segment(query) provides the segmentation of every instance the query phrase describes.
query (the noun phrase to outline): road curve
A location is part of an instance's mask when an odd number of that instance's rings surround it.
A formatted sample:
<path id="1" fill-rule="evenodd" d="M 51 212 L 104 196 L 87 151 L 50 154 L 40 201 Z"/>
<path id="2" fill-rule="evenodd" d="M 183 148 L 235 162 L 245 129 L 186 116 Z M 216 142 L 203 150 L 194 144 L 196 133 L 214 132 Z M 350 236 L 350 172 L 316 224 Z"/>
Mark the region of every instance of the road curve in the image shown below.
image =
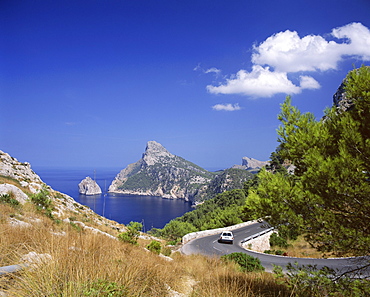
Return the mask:
<path id="1" fill-rule="evenodd" d="M 219 243 L 217 240 L 220 234 L 206 236 L 192 240 L 182 246 L 182 253 L 189 255 L 192 254 L 201 254 L 209 256 L 220 256 L 236 252 L 242 252 L 260 259 L 262 265 L 265 267 L 266 271 L 271 272 L 274 264 L 280 266 L 286 271 L 285 267 L 289 263 L 293 264 L 296 262 L 300 265 L 316 265 L 318 269 L 326 266 L 336 270 L 340 273 L 350 271 L 369 263 L 370 257 L 342 258 L 319 259 L 309 258 L 301 258 L 278 256 L 255 252 L 242 248 L 240 244 L 243 239 L 264 230 L 264 226 L 263 223 L 256 223 L 233 230 L 234 238 L 234 244 Z M 368 277 L 370 274 L 370 270 L 369 267 L 365 273 Z"/>

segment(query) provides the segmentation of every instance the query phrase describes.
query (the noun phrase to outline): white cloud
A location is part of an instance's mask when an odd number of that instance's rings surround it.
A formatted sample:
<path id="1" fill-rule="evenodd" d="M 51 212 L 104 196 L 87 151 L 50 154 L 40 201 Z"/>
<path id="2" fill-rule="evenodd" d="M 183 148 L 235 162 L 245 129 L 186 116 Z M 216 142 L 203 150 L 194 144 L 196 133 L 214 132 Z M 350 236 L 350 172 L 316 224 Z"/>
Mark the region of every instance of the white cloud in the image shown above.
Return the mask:
<path id="1" fill-rule="evenodd" d="M 300 88 L 303 89 L 316 89 L 320 88 L 320 84 L 313 78 L 309 76 L 300 76 Z"/>
<path id="2" fill-rule="evenodd" d="M 206 74 L 211 73 L 217 74 L 215 75 L 218 76 L 221 72 L 221 70 L 217 68 L 213 67 L 208 69 L 205 69 L 198 64 L 197 66 L 193 68 L 193 71 L 200 71 Z"/>
<path id="3" fill-rule="evenodd" d="M 272 35 L 259 45 L 254 47 L 255 52 L 252 56 L 252 62 L 255 64 L 272 66 L 277 71 L 287 72 L 310 71 L 336 69 L 338 62 L 342 60 L 346 56 L 358 57 L 365 61 L 370 60 L 370 30 L 359 23 L 352 23 L 345 26 L 333 29 L 331 35 L 341 42 L 329 41 L 318 35 L 310 35 L 300 38 L 297 32 L 289 30 Z"/>
<path id="4" fill-rule="evenodd" d="M 241 109 L 239 105 L 240 104 L 234 104 L 234 105 L 229 103 L 227 104 L 217 104 L 213 106 L 212 105 L 212 109 L 219 111 L 234 111 L 239 110 Z"/>
<path id="5" fill-rule="evenodd" d="M 250 73 L 244 70 L 240 70 L 235 77 L 228 79 L 225 84 L 218 86 L 207 85 L 207 89 L 210 93 L 219 94 L 240 94 L 255 97 L 270 97 L 277 93 L 297 94 L 301 91 L 300 87 L 296 86 L 289 80 L 286 73 L 280 72 L 273 72 L 269 70 L 269 67 L 264 67 L 257 65 L 255 65 Z"/>
<path id="6" fill-rule="evenodd" d="M 323 37 L 319 35 L 308 35 L 301 38 L 296 31 L 286 31 L 277 33 L 269 37 L 259 45 L 254 47 L 254 52 L 251 58 L 253 64 L 251 73 L 242 69 L 218 86 L 208 85 L 207 89 L 210 93 L 219 94 L 238 94 L 256 97 L 270 97 L 278 93 L 293 94 L 299 93 L 304 89 L 316 89 L 320 88 L 320 84 L 311 76 L 301 75 L 299 86 L 294 84 L 288 77 L 288 73 L 311 71 L 309 72 L 322 71 L 336 69 L 339 62 L 349 57 L 356 58 L 366 61 L 370 61 L 370 30 L 360 23 L 352 23 L 345 26 L 333 29 L 331 33 L 332 39 L 337 40 L 327 40 Z M 217 68 L 212 68 L 206 71 L 219 73 Z M 195 69 L 200 70 L 199 65 Z"/>
<path id="7" fill-rule="evenodd" d="M 204 73 L 215 73 L 216 75 L 220 74 L 221 70 L 214 67 L 211 68 L 206 70 L 205 69 Z"/>

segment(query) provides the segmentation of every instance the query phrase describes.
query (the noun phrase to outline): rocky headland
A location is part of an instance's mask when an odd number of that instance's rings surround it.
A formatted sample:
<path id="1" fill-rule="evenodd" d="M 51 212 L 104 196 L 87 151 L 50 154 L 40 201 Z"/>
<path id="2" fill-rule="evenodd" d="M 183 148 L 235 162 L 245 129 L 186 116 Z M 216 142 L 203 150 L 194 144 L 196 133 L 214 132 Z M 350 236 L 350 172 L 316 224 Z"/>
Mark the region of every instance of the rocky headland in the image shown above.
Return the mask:
<path id="1" fill-rule="evenodd" d="M 143 154 L 141 159 L 121 170 L 112 183 L 109 188 L 109 192 L 120 193 L 134 195 L 144 195 L 159 196 L 164 198 L 177 199 L 184 199 L 187 201 L 200 202 L 224 191 L 242 187 L 244 182 L 251 178 L 252 174 L 243 168 L 230 168 L 222 171 L 214 172 L 208 171 L 193 163 L 171 153 L 160 144 L 154 141 L 149 141 Z"/>

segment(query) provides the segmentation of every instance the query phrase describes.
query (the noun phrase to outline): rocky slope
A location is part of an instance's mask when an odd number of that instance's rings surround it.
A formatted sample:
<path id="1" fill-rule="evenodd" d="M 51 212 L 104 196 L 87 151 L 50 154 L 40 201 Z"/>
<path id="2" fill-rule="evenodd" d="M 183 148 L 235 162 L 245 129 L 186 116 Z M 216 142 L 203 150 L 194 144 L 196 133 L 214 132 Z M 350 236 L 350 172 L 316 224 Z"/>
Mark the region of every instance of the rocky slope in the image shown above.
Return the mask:
<path id="1" fill-rule="evenodd" d="M 79 192 L 80 194 L 89 195 L 97 195 L 102 193 L 102 191 L 98 184 L 92 179 L 88 176 L 80 182 L 78 186 L 79 188 Z"/>
<path id="2" fill-rule="evenodd" d="M 196 202 L 202 201 L 226 190 L 241 188 L 244 182 L 252 176 L 247 171 L 238 169 L 228 170 L 216 172 L 210 172 L 178 156 L 172 154 L 168 151 L 160 144 L 154 141 L 149 141 L 145 151 L 141 159 L 135 163 L 129 165 L 118 174 L 108 189 L 112 192 L 135 195 L 150 195 L 176 199 L 178 198 Z"/>
<path id="3" fill-rule="evenodd" d="M 0 196 L 6 195 L 16 200 L 23 205 L 27 203 L 34 204 L 32 197 L 41 193 L 45 195 L 45 201 L 50 201 L 50 207 L 51 209 L 50 216 L 57 220 L 69 222 L 71 217 L 76 218 L 82 217 L 84 221 L 90 221 L 90 227 L 84 223 L 78 222 L 85 228 L 93 228 L 102 225 L 108 226 L 116 230 L 120 229 L 124 230 L 124 226 L 100 216 L 87 207 L 76 202 L 72 197 L 54 190 L 43 182 L 39 176 L 32 170 L 29 163 L 23 163 L 6 153 L 0 150 Z M 20 223 L 27 222 L 28 218 L 18 217 L 17 219 Z M 9 222 L 14 222 L 14 219 Z"/>

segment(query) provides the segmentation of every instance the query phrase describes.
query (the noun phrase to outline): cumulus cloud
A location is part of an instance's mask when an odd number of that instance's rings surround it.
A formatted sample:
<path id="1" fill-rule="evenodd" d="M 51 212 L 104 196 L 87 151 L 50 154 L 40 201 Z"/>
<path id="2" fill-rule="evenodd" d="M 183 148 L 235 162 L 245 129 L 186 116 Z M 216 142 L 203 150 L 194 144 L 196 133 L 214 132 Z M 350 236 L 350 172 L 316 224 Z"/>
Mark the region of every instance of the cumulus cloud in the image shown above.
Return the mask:
<path id="1" fill-rule="evenodd" d="M 338 63 L 344 59 L 349 57 L 356 58 L 366 61 L 370 61 L 370 30 L 360 23 L 352 23 L 345 26 L 333 29 L 330 35 L 333 40 L 327 40 L 323 37 L 319 35 L 308 35 L 301 38 L 297 32 L 288 30 L 274 34 L 258 45 L 253 47 L 254 52 L 251 58 L 253 64 L 252 71 L 240 70 L 235 74 L 218 86 L 208 85 L 207 89 L 210 93 L 219 94 L 240 94 L 255 97 L 270 97 L 278 93 L 295 94 L 299 93 L 304 89 L 316 89 L 320 88 L 320 84 L 311 76 L 301 75 L 299 85 L 295 85 L 288 77 L 288 73 L 324 71 L 337 68 Z"/>
<path id="2" fill-rule="evenodd" d="M 272 35 L 259 45 L 254 47 L 255 52 L 252 56 L 252 62 L 255 64 L 272 66 L 277 71 L 289 72 L 325 70 L 336 69 L 338 62 L 342 60 L 345 56 L 350 56 L 357 57 L 365 61 L 370 60 L 370 30 L 359 23 L 353 23 L 345 26 L 333 29 L 331 35 L 341 42 L 329 41 L 318 35 L 310 35 L 300 38 L 297 32 L 293 32 L 289 30 Z"/>
<path id="3" fill-rule="evenodd" d="M 316 89 L 320 88 L 320 84 L 313 78 L 309 76 L 300 76 L 300 88 L 303 89 Z"/>
<path id="4" fill-rule="evenodd" d="M 240 70 L 234 77 L 226 80 L 226 83 L 218 86 L 213 86 L 211 85 L 207 86 L 207 90 L 211 93 L 218 94 L 240 94 L 255 97 L 270 97 L 278 93 L 295 94 L 300 93 L 302 89 L 314 89 L 319 87 L 319 83 L 311 77 L 307 76 L 301 76 L 301 85 L 299 86 L 294 85 L 287 77 L 287 73 L 274 71 L 270 71 L 269 67 L 263 67 L 259 65 L 254 65 L 251 72 L 248 72 L 244 70 Z"/>
<path id="5" fill-rule="evenodd" d="M 216 110 L 217 111 L 234 111 L 239 110 L 241 109 L 238 103 L 233 105 L 234 104 L 227 103 L 229 104 L 217 104 L 213 106 L 212 105 L 212 109 Z"/>

